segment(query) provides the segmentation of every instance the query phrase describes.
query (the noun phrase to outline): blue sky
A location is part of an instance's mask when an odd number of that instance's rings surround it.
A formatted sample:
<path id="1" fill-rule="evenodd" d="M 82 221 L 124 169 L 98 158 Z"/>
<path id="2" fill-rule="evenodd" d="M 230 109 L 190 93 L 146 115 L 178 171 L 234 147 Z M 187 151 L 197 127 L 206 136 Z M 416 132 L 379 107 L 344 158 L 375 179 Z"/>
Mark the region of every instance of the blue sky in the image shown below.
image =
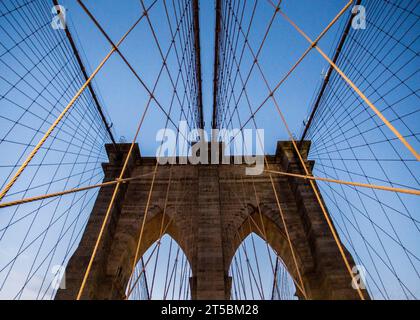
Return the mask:
<path id="1" fill-rule="evenodd" d="M 111 120 L 117 137 L 123 136 L 130 141 L 137 125 L 138 118 L 147 97 L 144 91 L 118 56 L 114 55 L 95 79 L 95 84 L 103 98 L 103 102 Z M 279 101 L 287 106 L 285 113 L 293 132 L 299 133 L 316 88 L 322 79 L 321 74 L 327 65 L 318 54 L 312 53 L 280 91 Z M 283 19 L 277 18 L 273 27 L 267 46 L 261 57 L 261 64 L 273 87 L 281 77 L 296 61 L 308 46 L 307 42 L 291 27 Z M 212 106 L 214 43 L 214 2 L 209 0 L 200 1 L 201 35 L 201 48 L 204 110 L 206 125 L 206 130 L 210 129 Z M 161 61 L 146 23 L 141 23 L 121 46 L 121 50 L 151 88 Z M 310 36 L 315 38 L 347 2 L 345 1 L 285 1 L 283 7 Z M 136 0 L 121 1 L 117 7 L 112 0 L 99 1 L 86 1 L 86 5 L 91 9 L 95 16 L 114 41 L 118 40 L 136 19 L 141 11 L 140 3 Z M 109 45 L 75 1 L 67 0 L 62 2 L 67 9 L 71 27 L 77 21 L 77 27 L 74 31 L 78 37 L 85 56 L 85 62 L 93 69 L 110 49 Z M 142 153 L 146 155 L 154 154 L 156 149 L 155 137 L 157 130 L 164 127 L 162 114 L 152 109 L 139 140 Z M 257 50 L 272 12 L 272 7 L 264 1 L 258 7 L 258 17 L 250 38 L 251 45 Z M 267 152 L 274 152 L 276 140 L 288 138 L 283 128 L 265 126 Z M 167 47 L 169 36 L 166 29 L 159 30 L 161 15 L 161 8 L 158 3 L 156 9 L 151 12 L 151 20 L 160 38 L 163 47 Z M 252 105 L 257 106 L 265 97 L 267 92 L 259 79 L 254 79 L 250 86 L 257 85 Z M 277 116 L 273 107 L 268 103 L 256 121 L 261 124 L 272 118 Z M 334 27 L 321 43 L 328 52 L 336 36 Z"/>

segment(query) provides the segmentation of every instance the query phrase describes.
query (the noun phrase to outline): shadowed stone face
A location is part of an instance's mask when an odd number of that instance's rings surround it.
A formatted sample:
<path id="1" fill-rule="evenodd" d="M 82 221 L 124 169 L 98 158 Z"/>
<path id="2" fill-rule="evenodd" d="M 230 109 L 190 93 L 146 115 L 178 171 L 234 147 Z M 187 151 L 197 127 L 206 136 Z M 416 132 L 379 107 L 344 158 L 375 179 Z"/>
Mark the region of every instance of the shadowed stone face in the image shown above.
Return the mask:
<path id="1" fill-rule="evenodd" d="M 298 279 L 297 271 L 286 236 L 273 187 L 275 187 L 296 257 L 308 299 L 358 299 L 357 291 L 352 288 L 351 280 L 311 187 L 305 180 L 273 175 L 273 184 L 267 173 L 257 176 L 245 176 L 245 166 L 232 164 L 206 165 L 179 164 L 158 166 L 149 208 L 146 213 L 146 205 L 153 175 L 147 175 L 122 185 L 117 198 L 83 295 L 83 299 L 124 299 L 138 242 L 139 234 L 143 219 L 146 219 L 140 246 L 139 258 L 160 237 L 162 228 L 179 244 L 187 257 L 192 269 L 190 286 L 193 299 L 230 299 L 231 279 L 228 272 L 233 256 L 241 243 L 252 231 L 265 239 L 284 261 L 292 277 Z M 104 188 L 100 191 L 82 239 L 66 270 L 66 281 L 67 289 L 59 290 L 55 299 L 74 299 L 78 292 L 114 188 Z M 269 169 L 294 173 L 302 173 L 291 143 L 286 141 L 278 143 L 276 154 L 267 157 Z M 120 144 L 118 155 L 112 146 L 107 146 L 110 162 L 103 165 L 106 181 L 113 180 L 118 177 L 125 157 L 129 148 L 129 144 Z M 156 162 L 155 158 L 141 157 L 137 146 L 129 162 L 127 177 L 136 177 L 153 172 Z M 304 142 L 300 152 L 306 159 L 311 142 Z M 352 257 L 346 252 L 350 263 L 354 265 Z M 298 291 L 298 296 L 303 298 L 302 292 Z M 167 193 L 170 175 L 171 184 Z M 306 160 L 309 169 L 312 164 Z"/>

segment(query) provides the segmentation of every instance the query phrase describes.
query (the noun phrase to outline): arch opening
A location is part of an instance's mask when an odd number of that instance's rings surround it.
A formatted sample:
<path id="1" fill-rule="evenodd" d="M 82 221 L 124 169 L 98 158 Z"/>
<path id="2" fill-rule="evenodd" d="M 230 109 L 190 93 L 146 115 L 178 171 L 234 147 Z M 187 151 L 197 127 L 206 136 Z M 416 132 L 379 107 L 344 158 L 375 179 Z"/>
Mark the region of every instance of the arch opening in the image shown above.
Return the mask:
<path id="1" fill-rule="evenodd" d="M 128 283 L 125 294 L 128 300 L 191 300 L 190 279 L 192 272 L 189 260 L 180 245 L 170 235 L 166 234 L 156 241 L 150 246 L 139 260 L 136 266 L 133 274 Z"/>
<path id="2" fill-rule="evenodd" d="M 292 278 L 283 261 L 271 246 L 258 235 L 252 231 L 241 243 L 235 253 L 229 268 L 229 275 L 232 279 L 231 296 L 231 300 L 296 300 L 296 288 Z"/>

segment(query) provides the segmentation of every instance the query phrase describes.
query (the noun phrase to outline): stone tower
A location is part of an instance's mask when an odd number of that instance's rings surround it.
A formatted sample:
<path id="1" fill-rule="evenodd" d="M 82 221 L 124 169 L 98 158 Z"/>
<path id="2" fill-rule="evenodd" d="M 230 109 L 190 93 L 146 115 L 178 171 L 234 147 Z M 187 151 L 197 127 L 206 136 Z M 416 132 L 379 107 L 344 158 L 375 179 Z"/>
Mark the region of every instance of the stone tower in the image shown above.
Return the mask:
<path id="1" fill-rule="evenodd" d="M 190 286 L 193 299 L 230 299 L 231 279 L 228 272 L 233 257 L 241 242 L 253 231 L 267 241 L 283 260 L 291 275 L 298 279 L 296 269 L 286 237 L 269 176 L 265 173 L 259 176 L 246 176 L 244 165 L 178 165 L 159 166 L 156 177 L 140 250 L 140 258 L 152 244 L 159 239 L 162 222 L 166 225 L 165 231 L 179 244 L 189 261 L 192 271 Z M 302 179 L 273 175 L 274 180 L 308 298 L 313 299 L 358 299 L 357 291 L 352 288 L 351 280 L 314 194 L 308 182 Z M 83 299 L 124 299 L 134 257 L 140 228 L 153 175 L 149 175 L 122 185 L 84 291 Z M 113 191 L 112 186 L 101 189 L 80 244 L 69 263 L 66 272 L 66 288 L 57 292 L 56 299 L 75 299 L 96 240 Z M 275 155 L 267 156 L 270 169 L 294 173 L 302 173 L 291 143 L 284 141 L 278 143 Z M 110 161 L 103 165 L 106 181 L 114 180 L 118 177 L 130 144 L 119 144 L 119 153 L 110 145 L 106 146 Z M 156 162 L 155 158 L 141 156 L 137 145 L 130 159 L 126 177 L 136 177 L 152 172 Z M 306 159 L 311 142 L 304 142 L 301 147 L 301 154 Z M 166 200 L 170 172 L 172 172 L 170 191 Z M 347 253 L 350 263 L 354 265 L 352 257 Z M 306 160 L 307 166 L 311 168 L 311 163 Z M 301 292 L 296 294 L 303 299 Z"/>

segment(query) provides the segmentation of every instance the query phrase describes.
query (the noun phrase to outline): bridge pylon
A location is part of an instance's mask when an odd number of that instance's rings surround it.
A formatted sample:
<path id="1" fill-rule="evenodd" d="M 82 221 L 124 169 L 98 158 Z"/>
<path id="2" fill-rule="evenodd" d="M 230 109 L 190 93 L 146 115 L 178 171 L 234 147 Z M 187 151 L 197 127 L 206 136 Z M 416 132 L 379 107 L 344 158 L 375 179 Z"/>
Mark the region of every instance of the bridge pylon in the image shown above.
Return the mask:
<path id="1" fill-rule="evenodd" d="M 155 179 L 153 194 L 149 207 L 139 251 L 139 258 L 159 239 L 162 222 L 165 226 L 165 232 L 177 242 L 186 255 L 192 270 L 190 285 L 192 299 L 230 299 L 232 280 L 229 275 L 229 268 L 236 251 L 244 239 L 253 232 L 268 242 L 284 262 L 293 279 L 299 279 L 299 269 L 307 299 L 359 299 L 357 291 L 352 287 L 352 282 L 312 188 L 307 180 L 277 175 L 273 177 L 295 256 L 294 260 L 291 251 L 268 172 L 258 176 L 245 176 L 245 165 L 225 164 L 207 165 L 173 164 L 169 196 L 166 200 L 171 165 L 159 166 Z M 125 299 L 136 250 L 139 231 L 145 212 L 152 176 L 145 174 L 153 172 L 157 158 L 141 156 L 137 145 L 128 166 L 127 177 L 145 176 L 122 185 L 114 206 L 81 299 Z M 80 244 L 69 262 L 66 272 L 66 289 L 59 289 L 55 299 L 75 299 L 79 289 L 114 189 L 104 187 L 100 191 Z M 302 173 L 291 142 L 279 141 L 275 155 L 266 156 L 270 169 L 292 173 Z M 115 180 L 119 174 L 130 144 L 119 144 L 118 152 L 110 145 L 106 145 L 110 163 L 103 164 L 106 181 Z M 301 144 L 301 153 L 310 169 L 313 164 L 307 158 L 311 142 L 306 141 Z M 353 257 L 346 251 L 349 262 L 354 265 Z M 296 294 L 300 298 L 305 298 L 299 289 Z M 258 191 L 257 204 L 253 184 Z M 181 198 L 181 191 L 185 190 L 187 197 Z"/>

